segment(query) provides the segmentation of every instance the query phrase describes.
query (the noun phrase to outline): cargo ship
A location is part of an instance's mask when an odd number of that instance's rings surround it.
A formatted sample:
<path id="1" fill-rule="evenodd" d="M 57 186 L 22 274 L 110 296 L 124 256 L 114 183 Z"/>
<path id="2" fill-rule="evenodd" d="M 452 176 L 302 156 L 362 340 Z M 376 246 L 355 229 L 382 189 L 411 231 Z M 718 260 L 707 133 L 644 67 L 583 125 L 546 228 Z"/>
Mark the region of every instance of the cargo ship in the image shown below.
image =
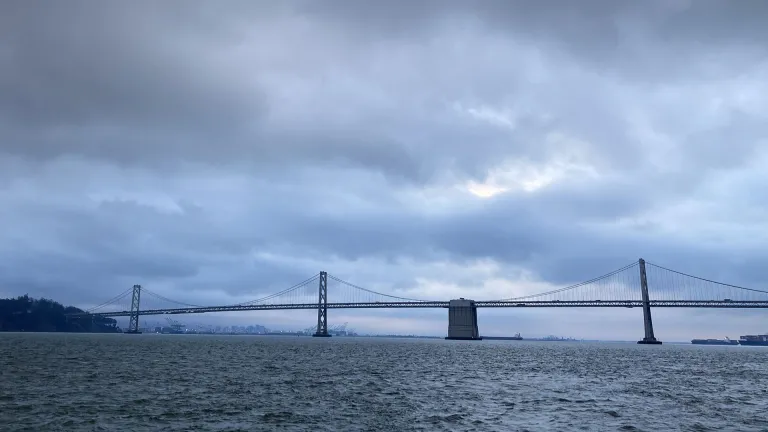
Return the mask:
<path id="1" fill-rule="evenodd" d="M 761 335 L 748 335 L 740 336 L 739 343 L 740 345 L 749 346 L 768 346 L 768 334 Z"/>
<path id="2" fill-rule="evenodd" d="M 724 340 L 718 339 L 694 339 L 690 342 L 693 344 L 714 345 L 739 345 L 739 341 L 730 340 L 727 336 Z"/>
<path id="3" fill-rule="evenodd" d="M 523 340 L 523 339 L 520 334 L 521 333 L 517 333 L 513 336 L 483 336 L 483 339 L 492 340 Z"/>

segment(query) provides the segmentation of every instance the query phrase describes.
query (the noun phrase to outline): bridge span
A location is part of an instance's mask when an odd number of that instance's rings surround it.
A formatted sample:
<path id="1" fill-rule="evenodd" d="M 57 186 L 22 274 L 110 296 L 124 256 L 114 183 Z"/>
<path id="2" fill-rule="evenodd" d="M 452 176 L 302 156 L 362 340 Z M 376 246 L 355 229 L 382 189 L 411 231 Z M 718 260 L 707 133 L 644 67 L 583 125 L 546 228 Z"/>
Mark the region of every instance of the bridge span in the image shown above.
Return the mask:
<path id="1" fill-rule="evenodd" d="M 69 315 L 73 319 L 85 319 L 96 316 L 107 317 L 129 317 L 128 333 L 137 333 L 139 328 L 139 316 L 269 310 L 318 310 L 317 330 L 314 336 L 328 337 L 327 323 L 328 309 L 415 308 L 447 308 L 449 313 L 448 339 L 480 339 L 477 323 L 477 308 L 643 308 L 644 338 L 637 343 L 646 344 L 661 344 L 654 336 L 651 308 L 768 308 L 768 291 L 746 288 L 694 276 L 652 264 L 641 260 L 594 279 L 546 292 L 502 299 L 477 301 L 462 298 L 447 301 L 415 299 L 386 294 L 363 288 L 323 272 L 285 290 L 253 301 L 231 305 L 207 306 L 189 304 L 169 299 L 136 285 L 113 298 L 80 314 Z M 149 307 L 141 308 L 142 294 L 154 304 Z M 344 301 L 329 302 L 329 294 Z M 130 307 L 120 306 L 130 299 Z M 329 290 L 329 279 L 335 286 Z"/>

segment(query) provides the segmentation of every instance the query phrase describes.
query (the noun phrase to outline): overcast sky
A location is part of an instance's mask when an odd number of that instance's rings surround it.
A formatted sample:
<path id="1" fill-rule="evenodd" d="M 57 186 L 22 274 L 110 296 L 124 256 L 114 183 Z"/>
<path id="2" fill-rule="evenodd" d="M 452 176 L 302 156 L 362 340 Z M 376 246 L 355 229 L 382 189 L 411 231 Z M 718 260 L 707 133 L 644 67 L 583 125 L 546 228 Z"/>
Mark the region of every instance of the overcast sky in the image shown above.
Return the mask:
<path id="1" fill-rule="evenodd" d="M 594 277 L 643 258 L 681 271 L 766 290 L 768 178 L 768 3 L 761 1 L 660 1 L 516 2 L 388 1 L 56 2 L 20 0 L 0 4 L 0 295 L 44 296 L 85 308 L 102 302 L 136 283 L 165 296 L 196 304 L 230 304 L 276 292 L 323 270 L 361 286 L 408 297 L 489 299 L 554 288 Z M 480 333 L 637 339 L 643 335 L 641 310 L 507 310 L 480 310 Z M 656 335 L 663 340 L 766 332 L 766 312 L 655 310 Z M 348 321 L 357 331 L 444 334 L 447 330 L 446 311 L 347 311 L 330 311 L 331 324 Z M 274 327 L 305 328 L 317 320 L 311 310 L 197 317 L 188 321 L 240 320 Z"/>

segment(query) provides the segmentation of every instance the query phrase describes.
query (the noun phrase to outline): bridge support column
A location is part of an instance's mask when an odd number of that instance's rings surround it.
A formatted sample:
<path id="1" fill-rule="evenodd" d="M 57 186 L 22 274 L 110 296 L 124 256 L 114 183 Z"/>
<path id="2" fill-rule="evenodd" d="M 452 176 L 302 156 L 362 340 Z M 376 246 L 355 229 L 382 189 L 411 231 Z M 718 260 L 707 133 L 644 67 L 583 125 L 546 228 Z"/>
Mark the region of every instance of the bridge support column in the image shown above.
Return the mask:
<path id="1" fill-rule="evenodd" d="M 647 276 L 646 273 L 645 261 L 641 258 L 639 261 L 642 300 L 643 304 L 644 327 L 645 335 L 643 339 L 637 342 L 639 344 L 650 344 L 659 345 L 663 343 L 657 340 L 654 335 L 648 290 Z"/>
<path id="2" fill-rule="evenodd" d="M 331 337 L 327 330 L 327 273 L 321 270 L 319 280 L 318 314 L 317 332 L 312 337 Z"/>
<path id="3" fill-rule="evenodd" d="M 477 311 L 475 301 L 461 298 L 457 300 L 450 300 L 449 305 L 449 317 L 448 336 L 444 339 L 453 340 L 481 340 L 478 329 L 477 320 Z"/>
<path id="4" fill-rule="evenodd" d="M 139 317 L 140 303 L 141 285 L 134 285 L 133 290 L 131 308 L 129 321 L 129 325 L 128 330 L 124 333 L 133 334 L 140 334 L 139 327 Z"/>

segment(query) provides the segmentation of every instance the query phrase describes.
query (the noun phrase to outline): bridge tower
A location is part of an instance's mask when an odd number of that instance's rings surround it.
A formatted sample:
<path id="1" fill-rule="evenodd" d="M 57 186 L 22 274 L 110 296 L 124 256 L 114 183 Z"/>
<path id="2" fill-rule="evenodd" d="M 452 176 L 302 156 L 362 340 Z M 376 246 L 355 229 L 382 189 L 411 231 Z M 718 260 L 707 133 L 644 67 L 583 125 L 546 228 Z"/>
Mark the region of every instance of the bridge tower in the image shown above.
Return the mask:
<path id="1" fill-rule="evenodd" d="M 319 278 L 318 316 L 317 330 L 313 337 L 331 337 L 327 329 L 327 273 L 321 270 Z"/>
<path id="2" fill-rule="evenodd" d="M 650 344 L 659 345 L 663 343 L 657 340 L 654 335 L 651 312 L 645 263 L 644 259 L 640 258 L 639 262 L 641 289 L 643 307 L 644 327 L 645 335 L 643 339 L 637 342 L 639 344 Z"/>
<path id="3" fill-rule="evenodd" d="M 450 300 L 448 308 L 449 310 L 449 319 L 448 336 L 444 339 L 453 340 L 481 340 L 478 329 L 477 320 L 477 308 L 474 300 L 468 300 L 461 298 L 457 300 Z"/>
<path id="4" fill-rule="evenodd" d="M 124 333 L 133 334 L 140 334 L 139 327 L 139 313 L 140 305 L 141 285 L 134 285 L 133 290 L 131 306 L 128 330 Z"/>

